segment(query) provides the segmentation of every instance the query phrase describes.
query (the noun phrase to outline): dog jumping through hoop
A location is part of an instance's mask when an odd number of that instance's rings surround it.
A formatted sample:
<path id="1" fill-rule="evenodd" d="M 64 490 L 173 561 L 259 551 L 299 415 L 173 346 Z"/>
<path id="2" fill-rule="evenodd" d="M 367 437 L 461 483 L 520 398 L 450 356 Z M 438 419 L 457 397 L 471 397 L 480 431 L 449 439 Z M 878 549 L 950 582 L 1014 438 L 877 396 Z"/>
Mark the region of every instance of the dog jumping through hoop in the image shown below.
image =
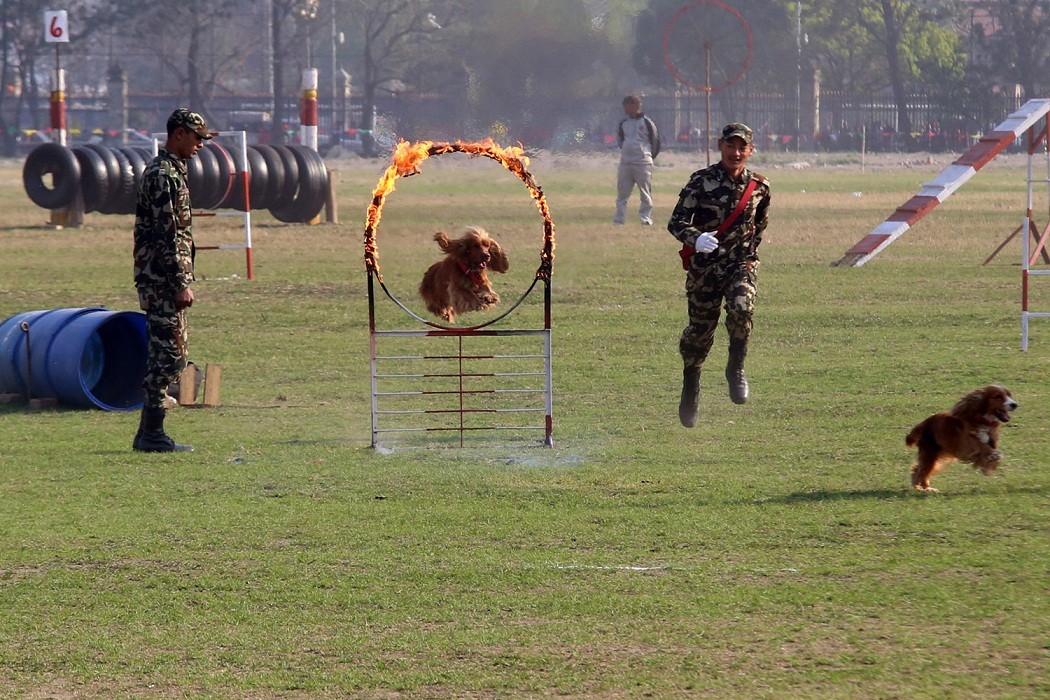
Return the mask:
<path id="1" fill-rule="evenodd" d="M 509 268 L 509 258 L 501 246 L 480 226 L 467 226 L 459 238 L 453 239 L 443 232 L 436 232 L 433 238 L 445 254 L 444 258 L 430 266 L 424 275 L 419 288 L 419 294 L 426 304 L 428 311 L 450 323 L 454 323 L 457 314 L 490 309 L 500 303 L 500 298 L 493 288 L 488 275 L 489 270 L 504 274 Z"/>

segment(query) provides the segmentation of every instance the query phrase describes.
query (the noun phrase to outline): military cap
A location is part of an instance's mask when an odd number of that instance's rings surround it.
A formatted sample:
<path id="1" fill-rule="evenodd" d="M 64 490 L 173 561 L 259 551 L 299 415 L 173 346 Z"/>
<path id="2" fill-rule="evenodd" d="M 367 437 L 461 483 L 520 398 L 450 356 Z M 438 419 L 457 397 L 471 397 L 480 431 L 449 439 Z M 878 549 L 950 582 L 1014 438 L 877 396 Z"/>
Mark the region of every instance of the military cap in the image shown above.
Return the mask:
<path id="1" fill-rule="evenodd" d="M 213 138 L 218 132 L 208 131 L 206 123 L 204 119 L 200 114 L 184 108 L 179 108 L 172 113 L 167 122 L 168 126 L 171 131 L 180 126 L 196 134 L 205 140 Z"/>
<path id="2" fill-rule="evenodd" d="M 727 125 L 722 129 L 721 136 L 721 140 L 727 140 L 733 137 L 740 137 L 745 143 L 749 144 L 753 143 L 753 129 L 742 123 L 732 123 Z"/>

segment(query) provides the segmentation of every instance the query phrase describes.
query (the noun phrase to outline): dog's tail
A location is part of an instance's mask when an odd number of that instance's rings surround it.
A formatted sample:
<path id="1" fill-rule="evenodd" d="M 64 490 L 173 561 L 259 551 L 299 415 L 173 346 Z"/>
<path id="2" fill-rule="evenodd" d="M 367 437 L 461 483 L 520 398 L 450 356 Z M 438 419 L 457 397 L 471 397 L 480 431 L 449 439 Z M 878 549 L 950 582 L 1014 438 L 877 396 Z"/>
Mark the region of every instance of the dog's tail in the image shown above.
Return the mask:
<path id="1" fill-rule="evenodd" d="M 918 443 L 924 427 L 925 425 L 925 421 L 923 421 L 913 427 L 907 435 L 905 441 L 906 446 L 911 447 L 915 447 Z"/>

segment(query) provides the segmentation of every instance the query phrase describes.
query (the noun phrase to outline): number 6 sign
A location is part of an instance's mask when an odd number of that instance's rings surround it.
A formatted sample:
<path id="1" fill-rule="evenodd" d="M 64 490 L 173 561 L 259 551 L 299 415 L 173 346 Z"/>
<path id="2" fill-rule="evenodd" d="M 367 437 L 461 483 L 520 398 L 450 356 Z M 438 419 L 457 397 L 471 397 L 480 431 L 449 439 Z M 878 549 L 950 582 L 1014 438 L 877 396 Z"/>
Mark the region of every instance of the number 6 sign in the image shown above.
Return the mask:
<path id="1" fill-rule="evenodd" d="M 45 26 L 45 42 L 50 43 L 69 43 L 68 16 L 66 10 L 59 11 L 48 11 L 44 12 Z"/>

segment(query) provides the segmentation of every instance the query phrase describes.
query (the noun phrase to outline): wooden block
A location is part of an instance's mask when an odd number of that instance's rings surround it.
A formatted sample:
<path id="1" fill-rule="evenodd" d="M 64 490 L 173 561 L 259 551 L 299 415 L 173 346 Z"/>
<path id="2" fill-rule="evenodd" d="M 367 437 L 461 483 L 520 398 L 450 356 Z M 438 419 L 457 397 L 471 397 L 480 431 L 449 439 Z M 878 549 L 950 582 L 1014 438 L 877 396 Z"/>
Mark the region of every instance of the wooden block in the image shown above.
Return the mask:
<path id="1" fill-rule="evenodd" d="M 25 395 L 14 393 L 2 393 L 0 396 L 0 404 L 21 403 L 25 401 L 26 399 Z"/>
<path id="2" fill-rule="evenodd" d="M 49 224 L 59 229 L 70 227 L 74 227 L 78 228 L 83 226 L 84 218 L 84 206 L 82 193 L 78 190 L 75 200 L 68 206 L 57 209 L 50 210 L 50 219 Z"/>
<path id="3" fill-rule="evenodd" d="M 190 406 L 195 404 L 196 400 L 196 394 L 195 377 L 196 369 L 194 365 L 188 364 L 181 374 L 179 382 L 179 396 L 177 397 L 180 405 L 185 406 Z"/>
<path id="4" fill-rule="evenodd" d="M 328 178 L 327 179 L 327 189 L 325 207 L 326 223 L 338 224 L 338 209 L 335 194 L 335 182 L 338 171 L 327 169 Z"/>
<path id="5" fill-rule="evenodd" d="M 58 398 L 38 398 L 36 399 L 31 399 L 28 405 L 30 410 L 43 410 L 57 408 L 59 404 Z"/>
<path id="6" fill-rule="evenodd" d="M 205 372 L 203 405 L 207 407 L 214 407 L 220 405 L 221 377 L 221 366 L 216 364 L 206 364 Z"/>
<path id="7" fill-rule="evenodd" d="M 51 226 L 61 229 L 65 227 L 69 219 L 68 210 L 64 209 L 54 209 L 50 210 L 50 218 L 48 222 Z"/>

